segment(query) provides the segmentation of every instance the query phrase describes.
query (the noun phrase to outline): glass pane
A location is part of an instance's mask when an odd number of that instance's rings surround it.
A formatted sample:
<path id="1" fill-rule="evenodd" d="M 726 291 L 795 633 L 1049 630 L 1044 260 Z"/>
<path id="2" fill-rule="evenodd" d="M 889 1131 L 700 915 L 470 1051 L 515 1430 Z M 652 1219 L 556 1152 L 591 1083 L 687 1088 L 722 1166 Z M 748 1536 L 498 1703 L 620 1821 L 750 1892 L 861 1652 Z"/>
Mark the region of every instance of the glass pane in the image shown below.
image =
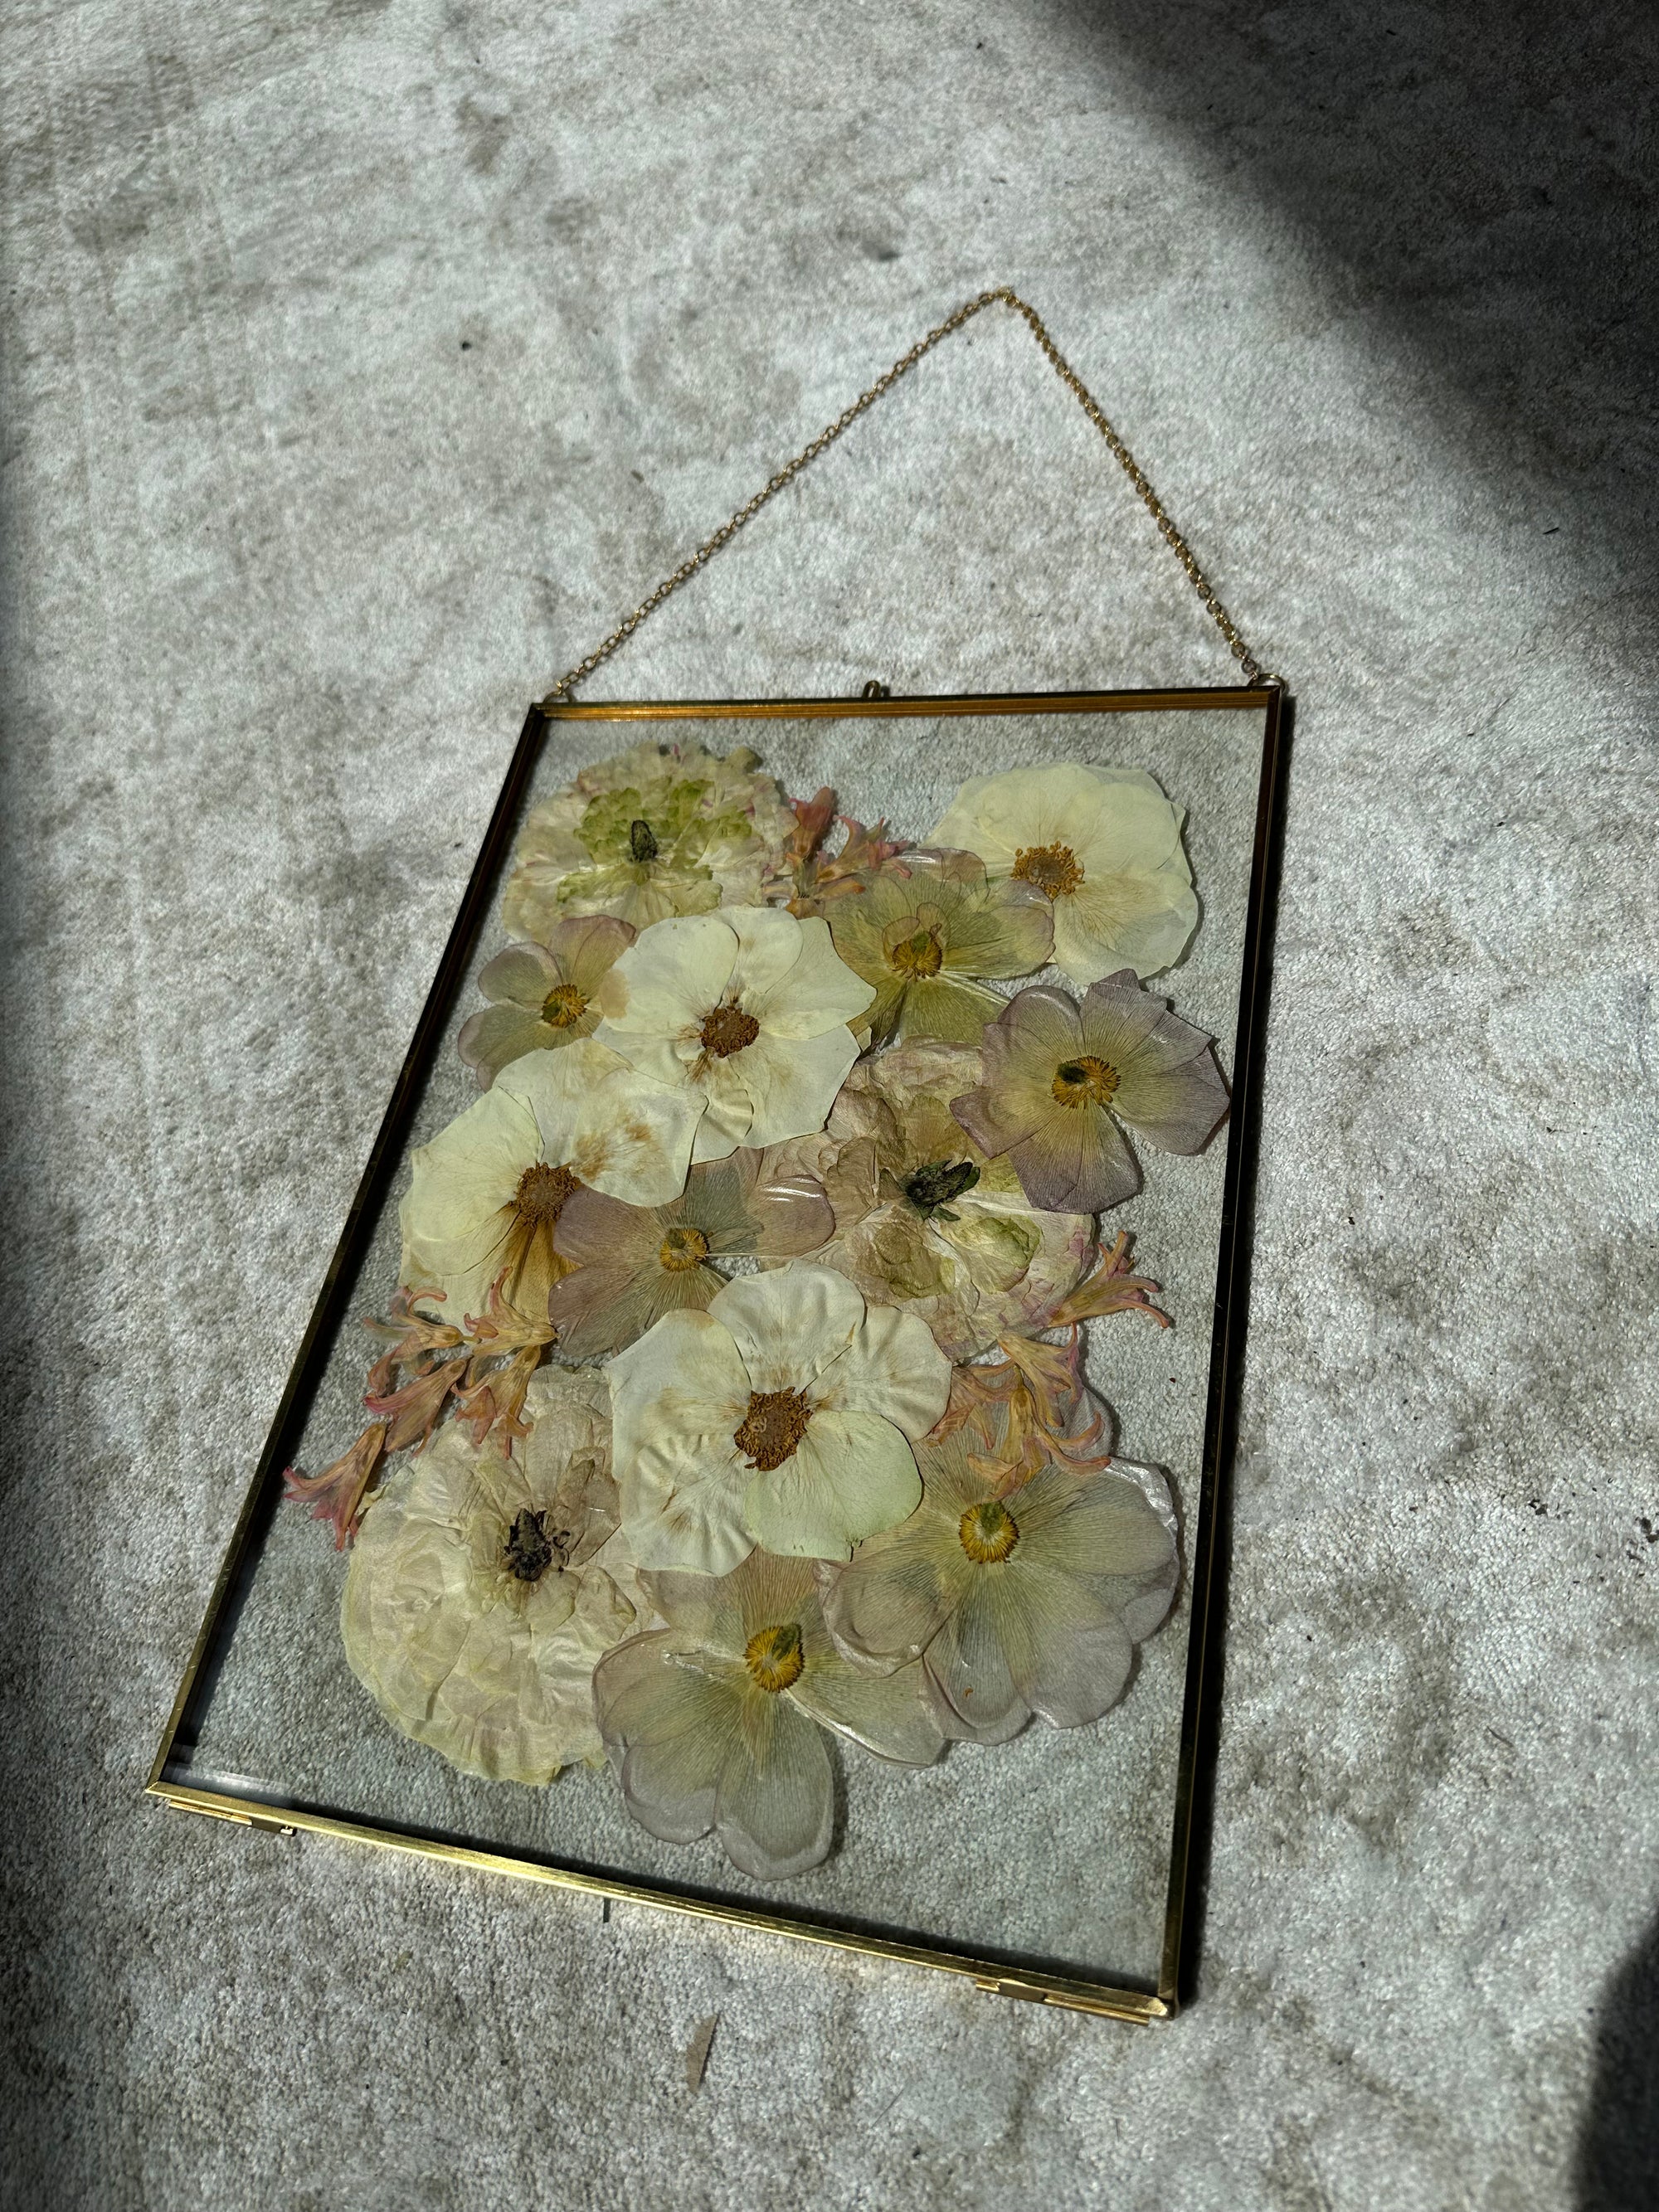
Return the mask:
<path id="1" fill-rule="evenodd" d="M 929 1765 L 897 1765 L 840 1736 L 823 1736 L 833 1774 L 833 1833 L 817 1862 L 775 1879 L 758 1879 L 735 1864 L 716 1837 L 661 1841 L 629 1812 L 615 1773 L 604 1761 L 569 1765 L 546 1785 L 482 1778 L 406 1732 L 429 1673 L 403 1692 L 404 1726 L 392 1718 L 353 1673 L 341 1632 L 350 1553 L 333 1547 L 331 1529 L 280 1493 L 274 1471 L 252 1524 L 161 1781 L 415 1832 L 968 1954 L 1141 1987 L 1156 1987 L 1164 1938 L 1188 1653 L 1191 1578 L 1212 1364 L 1212 1327 L 1229 1133 L 1225 1125 L 1195 1152 L 1159 1149 L 1161 1141 L 1198 1142 L 1204 1109 L 1191 1085 L 1206 1057 L 1179 1024 L 1214 1039 L 1220 1069 L 1231 1079 L 1251 895 L 1266 714 L 1260 703 L 1219 708 L 1188 694 L 1194 704 L 1129 710 L 808 715 L 784 710 L 763 719 L 561 719 L 546 725 L 537 759 L 486 890 L 475 941 L 448 1000 L 430 1066 L 414 1069 L 413 1108 L 379 1213 L 345 1285 L 339 1326 L 325 1334 L 300 1400 L 303 1418 L 282 1455 L 311 1475 L 336 1460 L 364 1427 L 365 1379 L 386 1340 L 366 1333 L 363 1318 L 389 1314 L 401 1264 L 398 1202 L 411 1186 L 410 1155 L 443 1132 L 480 1099 L 479 1078 L 456 1048 L 460 1026 L 488 1004 L 478 980 L 528 923 L 548 933 L 556 908 L 553 893 L 539 907 L 520 889 L 515 932 L 502 922 L 514 848 L 538 804 L 568 788 L 579 772 L 641 743 L 701 746 L 721 756 L 751 747 L 762 769 L 796 799 L 832 786 L 842 814 L 868 825 L 885 819 L 894 838 L 925 842 L 968 780 L 1071 763 L 1139 772 L 1137 781 L 1082 785 L 1075 830 L 1028 831 L 1042 809 L 1031 799 L 1041 775 L 997 789 L 975 819 L 994 883 L 1011 851 L 1022 889 L 981 908 L 969 894 L 930 934 L 927 916 L 908 939 L 882 921 L 858 941 L 909 982 L 951 971 L 945 956 L 1014 971 L 979 984 L 1004 1000 L 1040 984 L 1081 997 L 1084 987 L 1045 961 L 1031 966 L 1030 935 L 1009 951 L 1020 929 L 1058 925 L 1069 913 L 1074 972 L 1079 943 L 1139 945 L 1147 967 L 1144 1002 L 1156 1000 L 1139 1024 L 1123 1010 L 1137 984 L 1117 984 L 1121 1071 L 1098 1051 L 1076 1053 L 1069 1075 L 1086 1162 L 1118 1144 L 1109 1125 L 1115 1105 L 1141 1169 L 1140 1187 L 1099 1218 L 1103 1246 L 1126 1231 L 1133 1241 L 1129 1265 L 1160 1285 L 1155 1302 L 1174 1325 L 1161 1327 L 1145 1312 L 1124 1310 L 1084 1325 L 1084 1371 L 1110 1411 L 1112 1449 L 1126 1462 L 1145 1463 L 1167 1476 L 1179 1529 L 1180 1582 L 1163 1625 L 1139 1640 L 1124 1692 L 1097 1723 L 1051 1726 L 1039 1717 L 1005 1742 L 957 1741 Z M 1030 1254 L 1012 1261 L 999 1239 L 1007 1216 L 974 1214 L 966 1193 L 904 1182 L 917 1163 L 908 1154 L 885 1185 L 896 1219 L 892 1238 L 871 1237 L 859 1249 L 889 1267 L 899 1310 L 933 1319 L 936 1333 L 1018 1325 L 1009 1321 L 1008 1285 Z M 1091 1581 L 1073 1613 L 1058 1626 L 1045 1614 L 1024 1662 L 1024 1680 L 1068 1681 L 1086 1698 L 1091 1668 L 1109 1669 L 1115 1646 L 1100 1622 L 1103 1584 Z M 563 969 L 498 967 L 486 979 L 500 1013 L 474 1054 L 491 1047 L 498 1058 L 528 1043 L 544 1049 L 550 1027 L 570 1010 L 570 994 L 556 1003 Z M 547 1580 L 547 1547 L 566 1533 L 501 1504 L 492 1566 L 516 1614 Z M 1181 831 L 1200 918 L 1173 964 L 1157 956 L 1184 872 L 1166 856 L 1154 866 L 1150 812 L 1125 830 L 1136 805 L 1153 805 L 1148 775 L 1186 818 Z M 636 859 L 649 842 L 659 849 L 645 870 L 664 881 L 678 801 L 655 794 L 636 803 L 659 810 L 654 830 L 629 798 L 582 815 L 597 852 L 601 834 L 633 842 L 623 859 Z M 406 1614 L 410 1637 L 428 1635 L 422 1607 L 483 1601 L 457 1595 L 455 1557 L 431 1570 Z M 1081 867 L 1091 892 L 1109 868 L 1098 854 L 1118 852 L 1125 877 L 1118 907 L 1086 908 L 1064 872 Z M 858 949 L 844 922 L 855 905 L 868 914 L 878 904 L 869 891 L 817 884 L 841 949 Z M 1030 1559 L 1042 1551 L 1017 1531 L 1024 1496 L 1016 1490 L 1003 1510 L 1016 1525 L 1014 1553 L 970 1559 L 974 1574 L 1012 1570 L 1022 1542 Z M 941 1680 L 972 1693 L 961 1664 L 940 1659 L 916 1694 L 938 1719 Z M 1013 1153 L 1022 1179 L 1054 1172 L 1040 1146 Z M 490 1665 L 512 1673 L 516 1658 L 511 1635 L 467 1692 L 483 1698 Z M 759 896 L 758 876 L 734 862 L 726 884 L 739 898 Z M 564 848 L 544 836 L 539 882 L 557 882 Z M 994 1460 L 1009 1432 L 994 1415 L 990 1431 L 964 1433 Z M 729 1256 L 723 1264 L 738 1280 L 783 1263 Z M 1132 1512 L 1144 1584 L 1157 1543 Z M 743 1449 L 759 1468 L 769 1446 L 765 1413 Z M 407 1451 L 383 1462 L 387 1499 L 412 1458 Z M 981 1528 L 980 1547 L 995 1555 L 1000 1522 L 990 1510 Z M 972 1279 L 980 1302 L 970 1325 L 954 1291 Z M 1179 1020 L 1138 1043 L 1166 1000 Z M 600 1212 L 600 1245 L 628 1218 Z M 942 1238 L 951 1295 L 926 1303 L 939 1290 Z M 589 1265 L 634 1264 L 595 1247 Z M 933 878 L 890 871 L 886 881 L 932 885 Z M 760 1709 L 775 1713 L 784 1693 L 768 1687 Z M 994 1345 L 972 1356 L 982 1382 Z M 1016 1036 L 1009 1068 L 1034 1048 Z M 1157 1476 L 1146 1478 L 1136 1497 L 1157 1498 Z M 860 1654 L 860 1685 L 875 1675 L 868 1651 Z M 627 873 L 593 879 L 595 897 Z M 858 1064 L 879 1069 L 893 1045 Z M 425 1362 L 434 1368 L 453 1355 L 441 1346 Z M 384 1676 L 397 1677 L 401 1657 L 385 1658 Z M 828 1153 L 816 1155 L 834 1198 Z M 1083 1266 L 1080 1246 L 1060 1291 Z M 986 1229 L 980 1243 L 964 1243 L 965 1230 Z M 453 1397 L 444 1405 L 444 1425 L 456 1418 Z M 368 1504 L 368 1527 L 386 1500 Z M 864 1460 L 876 1449 L 860 1431 Z"/>

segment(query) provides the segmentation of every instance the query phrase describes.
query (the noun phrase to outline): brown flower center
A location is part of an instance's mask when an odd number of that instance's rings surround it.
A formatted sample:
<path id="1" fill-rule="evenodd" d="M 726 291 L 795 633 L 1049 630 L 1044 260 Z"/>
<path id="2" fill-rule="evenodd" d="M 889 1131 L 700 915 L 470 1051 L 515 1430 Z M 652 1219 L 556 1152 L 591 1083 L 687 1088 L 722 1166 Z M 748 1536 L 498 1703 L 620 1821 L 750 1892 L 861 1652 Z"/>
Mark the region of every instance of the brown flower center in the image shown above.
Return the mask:
<path id="1" fill-rule="evenodd" d="M 800 1628 L 792 1622 L 763 1628 L 748 1640 L 744 1655 L 745 1666 L 757 1686 L 771 1694 L 788 1689 L 800 1676 L 805 1664 Z"/>
<path id="2" fill-rule="evenodd" d="M 718 1057 L 726 1058 L 752 1044 L 760 1033 L 760 1025 L 753 1017 L 735 1005 L 721 1005 L 708 1012 L 701 1030 L 701 1041 L 705 1049 Z"/>
<path id="3" fill-rule="evenodd" d="M 889 965 L 896 972 L 908 978 L 928 978 L 938 974 L 942 965 L 943 951 L 939 936 L 934 930 L 923 928 L 894 944 L 888 954 Z"/>
<path id="4" fill-rule="evenodd" d="M 642 818 L 634 818 L 629 823 L 629 842 L 630 857 L 635 863 L 647 864 L 655 860 L 659 854 L 659 842 L 647 821 Z"/>
<path id="5" fill-rule="evenodd" d="M 569 1026 L 581 1018 L 588 1008 L 588 998 L 573 984 L 561 984 L 546 997 L 541 1018 L 549 1025 L 562 1028 Z"/>
<path id="6" fill-rule="evenodd" d="M 659 1259 L 660 1267 L 670 1272 L 684 1272 L 699 1266 L 708 1255 L 709 1247 L 707 1237 L 700 1230 L 686 1225 L 676 1225 L 668 1230 L 659 1248 Z"/>
<path id="7" fill-rule="evenodd" d="M 538 1163 L 522 1172 L 514 1201 L 520 1221 L 532 1230 L 556 1223 L 566 1202 L 580 1186 L 579 1179 L 568 1166 Z"/>
<path id="8" fill-rule="evenodd" d="M 1119 1086 L 1120 1074 L 1110 1064 L 1093 1055 L 1087 1055 L 1060 1064 L 1056 1069 L 1052 1085 L 1052 1094 L 1060 1103 L 1074 1109 L 1089 1103 L 1103 1107 L 1109 1104 Z"/>
<path id="9" fill-rule="evenodd" d="M 546 1529 L 547 1513 L 524 1510 L 513 1521 L 503 1547 L 502 1563 L 510 1575 L 526 1584 L 538 1582 L 556 1559 L 562 1571 L 569 1540 L 568 1532 L 562 1529 L 550 1536 Z"/>
<path id="10" fill-rule="evenodd" d="M 1008 1558 L 1019 1538 L 1017 1524 L 1004 1505 L 998 1500 L 988 1499 L 969 1507 L 963 1513 L 958 1526 L 959 1540 L 965 1553 L 975 1564 L 996 1564 Z"/>
<path id="11" fill-rule="evenodd" d="M 770 1393 L 751 1393 L 747 1413 L 732 1436 L 738 1448 L 760 1471 L 772 1471 L 793 1455 L 808 1427 L 812 1406 L 804 1393 L 787 1389 Z"/>
<path id="12" fill-rule="evenodd" d="M 1051 900 L 1074 893 L 1084 880 L 1084 872 L 1072 848 L 1059 842 L 1046 846 L 1018 849 L 1012 873 L 1015 879 L 1032 884 Z"/>
<path id="13" fill-rule="evenodd" d="M 951 1201 L 975 1185 L 980 1179 L 979 1170 L 969 1161 L 952 1163 L 947 1159 L 927 1163 L 913 1172 L 904 1183 L 905 1194 L 918 1211 L 927 1216 L 946 1208 Z M 945 1219 L 957 1218 L 946 1212 Z"/>

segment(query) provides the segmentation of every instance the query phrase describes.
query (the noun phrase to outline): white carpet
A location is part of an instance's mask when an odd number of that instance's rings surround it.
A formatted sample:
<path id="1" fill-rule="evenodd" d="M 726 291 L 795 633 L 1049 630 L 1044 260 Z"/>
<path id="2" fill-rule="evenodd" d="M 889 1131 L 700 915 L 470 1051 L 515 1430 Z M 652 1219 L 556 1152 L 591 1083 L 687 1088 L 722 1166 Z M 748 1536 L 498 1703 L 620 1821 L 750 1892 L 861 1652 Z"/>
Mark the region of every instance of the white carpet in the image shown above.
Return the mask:
<path id="1" fill-rule="evenodd" d="M 1576 12 L 1151 6 L 608 3 L 15 2 L 3 33 L 7 1248 L 14 1384 L 3 1583 L 15 1678 L 8 1748 L 6 2200 L 21 2207 L 549 2208 L 1083 2204 L 1189 2212 L 1602 2212 L 1653 2201 L 1656 2148 L 1655 1212 L 1653 742 L 1650 20 L 1632 9 Z M 1247 633 L 1297 696 L 1268 1066 L 1213 1869 L 1200 2002 L 1169 2029 L 1136 2031 L 988 1998 L 932 1977 L 311 1842 L 252 1837 L 148 1808 L 137 1794 L 240 1495 L 526 703 L 940 313 L 995 281 L 1030 296 L 1129 439 Z M 1221 681 L 1229 664 L 1171 558 L 1021 331 L 1003 317 L 952 343 L 645 630 L 592 691 L 635 696 Z M 682 2051 L 718 2013 L 705 2081 L 687 2089 Z"/>

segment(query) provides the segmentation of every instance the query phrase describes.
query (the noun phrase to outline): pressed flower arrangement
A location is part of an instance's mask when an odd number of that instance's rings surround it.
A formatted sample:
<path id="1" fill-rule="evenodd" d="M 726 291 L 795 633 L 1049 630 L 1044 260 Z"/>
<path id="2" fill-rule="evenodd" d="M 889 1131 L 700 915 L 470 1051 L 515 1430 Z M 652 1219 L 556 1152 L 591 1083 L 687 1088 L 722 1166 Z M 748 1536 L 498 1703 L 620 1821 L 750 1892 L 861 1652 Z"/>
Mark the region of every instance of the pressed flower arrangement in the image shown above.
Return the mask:
<path id="1" fill-rule="evenodd" d="M 632 1819 L 671 1844 L 713 1835 L 744 1875 L 775 1882 L 821 1863 L 837 1834 L 832 1744 L 903 1771 L 1036 1729 L 1091 1729 L 1131 1689 L 1136 1650 L 1164 1621 L 1182 1573 L 1181 1525 L 1164 1473 L 1117 1453 L 1079 1357 L 1083 1325 L 1118 1313 L 1165 1322 L 1111 1212 L 1206 1146 L 1229 1111 L 1212 1040 L 1171 1003 L 1201 915 L 1182 839 L 1183 799 L 1140 767 L 1060 763 L 969 778 L 928 835 L 910 841 L 837 815 L 832 793 L 790 800 L 751 751 L 647 742 L 586 767 L 520 823 L 486 959 L 451 1040 L 478 1095 L 411 1154 L 399 1197 L 400 1278 L 365 1385 L 368 1420 L 331 1466 L 287 1480 L 348 1553 L 341 1614 L 349 1665 L 391 1725 L 465 1773 L 543 1790 L 573 1764 L 608 1765 Z"/>

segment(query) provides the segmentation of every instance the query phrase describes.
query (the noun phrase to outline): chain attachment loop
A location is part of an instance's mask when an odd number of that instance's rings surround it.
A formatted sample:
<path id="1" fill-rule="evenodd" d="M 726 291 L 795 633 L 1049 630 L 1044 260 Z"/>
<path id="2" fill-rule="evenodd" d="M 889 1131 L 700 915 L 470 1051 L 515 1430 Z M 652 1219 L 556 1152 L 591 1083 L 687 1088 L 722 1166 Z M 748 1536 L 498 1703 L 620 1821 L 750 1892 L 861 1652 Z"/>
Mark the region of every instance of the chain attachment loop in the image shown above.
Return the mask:
<path id="1" fill-rule="evenodd" d="M 912 347 L 708 538 L 592 651 L 557 681 L 541 703 L 545 708 L 572 697 L 575 687 L 608 659 L 665 600 L 720 551 L 744 526 L 938 344 L 991 305 L 1001 302 L 1023 317 L 1038 346 L 1102 437 L 1176 556 L 1208 615 L 1219 629 L 1248 684 L 1278 685 L 1282 679 L 1264 673 L 1176 526 L 1109 420 L 1054 343 L 1037 312 L 1008 286 L 986 290 L 966 302 Z"/>

